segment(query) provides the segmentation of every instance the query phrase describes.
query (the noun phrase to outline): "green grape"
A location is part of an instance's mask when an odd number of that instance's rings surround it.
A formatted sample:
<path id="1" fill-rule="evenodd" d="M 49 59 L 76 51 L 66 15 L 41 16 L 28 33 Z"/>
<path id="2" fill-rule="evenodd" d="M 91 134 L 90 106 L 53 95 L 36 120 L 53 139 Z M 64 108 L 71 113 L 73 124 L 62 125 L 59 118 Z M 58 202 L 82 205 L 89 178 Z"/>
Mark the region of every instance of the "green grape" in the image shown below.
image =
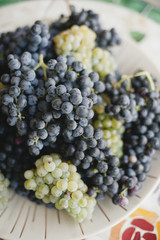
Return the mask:
<path id="1" fill-rule="evenodd" d="M 68 187 L 67 188 L 69 192 L 73 192 L 77 190 L 78 188 L 78 184 L 74 181 L 69 181 L 68 183 Z"/>
<path id="2" fill-rule="evenodd" d="M 72 199 L 78 201 L 81 199 L 82 199 L 83 195 L 83 193 L 82 192 L 78 190 L 79 191 L 74 191 L 71 195 Z"/>
<path id="3" fill-rule="evenodd" d="M 10 183 L 8 179 L 4 177 L 4 176 L 0 171 L 0 210 L 2 210 L 9 201 L 9 193 L 8 188 Z"/>
<path id="4" fill-rule="evenodd" d="M 62 195 L 62 191 L 60 190 L 55 186 L 53 186 L 51 190 L 51 194 L 55 197 L 60 197 Z"/>
<path id="5" fill-rule="evenodd" d="M 55 204 L 55 206 L 58 210 L 65 209 L 71 217 L 73 217 L 76 221 L 81 222 L 86 219 L 90 219 L 92 215 L 94 209 L 95 203 L 94 205 L 93 197 L 89 197 L 86 193 L 88 189 L 86 184 L 83 182 L 79 173 L 77 173 L 77 168 L 73 164 L 62 162 L 59 155 L 55 154 L 50 154 L 52 155 L 47 155 L 42 157 L 35 162 L 36 168 L 37 169 L 25 171 L 24 176 L 26 180 L 24 184 L 25 188 L 29 190 L 35 191 L 35 197 L 42 200 L 46 204 L 50 203 Z M 9 184 L 5 181 L 5 187 Z M 3 178 L 0 174 L 0 179 L 4 179 Z M 0 182 L 0 191 L 2 188 Z"/>
<path id="6" fill-rule="evenodd" d="M 68 202 L 69 207 L 72 208 L 76 208 L 78 206 L 78 202 L 72 199 L 71 198 Z"/>
<path id="7" fill-rule="evenodd" d="M 81 209 L 81 210 L 78 214 L 78 218 L 83 220 L 84 219 L 87 217 L 87 210 L 85 208 Z"/>
<path id="8" fill-rule="evenodd" d="M 0 172 L 0 182 L 3 182 L 4 178 L 5 179 L 4 175 Z"/>
<path id="9" fill-rule="evenodd" d="M 51 174 L 52 173 L 49 173 L 43 177 L 43 181 L 47 184 L 52 184 L 53 182 L 53 178 Z"/>
<path id="10" fill-rule="evenodd" d="M 52 162 L 52 156 L 48 155 L 46 155 L 42 157 L 42 158 L 43 163 L 47 163 L 45 162 L 50 163 Z"/>
<path id="11" fill-rule="evenodd" d="M 78 182 L 80 179 L 80 174 L 76 172 L 71 172 L 69 178 L 70 181 L 73 181 Z"/>
<path id="12" fill-rule="evenodd" d="M 63 172 L 67 172 L 69 168 L 67 163 L 63 162 L 61 163 L 60 163 L 59 167 L 62 171 Z"/>
<path id="13" fill-rule="evenodd" d="M 37 191 L 35 191 L 35 197 L 39 199 L 43 199 L 44 197 L 45 196 L 41 193 Z"/>
<path id="14" fill-rule="evenodd" d="M 64 198 L 61 198 L 59 201 L 59 205 L 64 209 L 68 208 L 68 200 Z"/>
<path id="15" fill-rule="evenodd" d="M 43 181 L 44 178 L 37 176 L 35 179 L 37 186 L 44 184 L 44 179 Z M 47 173 L 46 177 L 48 175 Z"/>
<path id="16" fill-rule="evenodd" d="M 59 168 L 57 168 L 51 173 L 54 178 L 60 178 L 62 175 L 62 170 Z"/>
<path id="17" fill-rule="evenodd" d="M 78 203 L 79 206 L 82 207 L 86 207 L 87 205 L 87 199 L 83 197 L 83 198 L 80 199 Z"/>
<path id="18" fill-rule="evenodd" d="M 102 121 L 103 128 L 108 128 L 112 127 L 112 120 L 111 120 L 107 118 Z"/>
<path id="19" fill-rule="evenodd" d="M 61 179 L 57 181 L 56 185 L 57 189 L 62 190 L 60 191 L 65 191 L 66 190 L 68 186 L 68 182 L 66 180 L 62 179 Z"/>
<path id="20" fill-rule="evenodd" d="M 27 179 L 31 179 L 32 178 L 34 174 L 32 170 L 27 170 L 26 172 L 25 170 L 24 177 Z"/>
<path id="21" fill-rule="evenodd" d="M 52 161 L 48 162 L 45 162 L 44 165 L 44 169 L 48 172 L 52 172 L 55 168 L 56 166 L 54 162 Z"/>
<path id="22" fill-rule="evenodd" d="M 42 184 L 44 185 L 38 186 L 38 192 L 44 194 L 42 195 L 47 195 L 49 192 L 49 188 L 47 184 Z"/>
<path id="23" fill-rule="evenodd" d="M 35 166 L 37 167 L 41 166 L 43 163 L 42 159 L 38 159 L 37 161 L 36 159 Z"/>
<path id="24" fill-rule="evenodd" d="M 40 165 L 42 166 L 38 166 L 37 171 L 38 176 L 43 177 L 47 174 L 47 172 L 44 168 L 44 166 Z"/>
<path id="25" fill-rule="evenodd" d="M 56 209 L 61 210 L 64 208 L 59 204 L 59 199 L 55 204 Z"/>
<path id="26" fill-rule="evenodd" d="M 59 197 L 53 197 L 53 195 L 49 195 L 50 202 L 52 203 L 56 203 L 59 199 Z"/>
<path id="27" fill-rule="evenodd" d="M 36 189 L 37 185 L 35 180 L 33 179 L 27 179 L 29 180 L 25 181 L 25 188 L 29 190 L 32 190 Z"/>
<path id="28" fill-rule="evenodd" d="M 73 214 L 79 214 L 81 210 L 81 207 L 79 206 L 75 207 L 77 208 L 72 208 L 71 211 Z"/>
<path id="29" fill-rule="evenodd" d="M 50 198 L 48 196 L 44 196 L 42 200 L 45 204 L 49 204 L 50 202 Z"/>
<path id="30" fill-rule="evenodd" d="M 64 172 L 63 171 L 62 176 L 61 178 L 66 179 L 68 179 L 69 175 L 70 177 L 70 172 Z"/>
<path id="31" fill-rule="evenodd" d="M 88 188 L 86 184 L 84 184 L 82 188 L 79 189 L 84 193 L 88 191 Z"/>
<path id="32" fill-rule="evenodd" d="M 98 114 L 98 112 L 95 120 L 93 124 L 95 129 L 101 128 L 103 131 L 103 137 L 106 141 L 107 139 L 107 146 L 111 148 L 112 148 L 113 154 L 120 158 L 123 154 L 123 143 L 122 136 L 125 130 L 124 125 L 123 127 L 123 122 L 121 121 L 116 120 L 114 117 L 110 116 L 103 112 L 104 113 Z"/>
<path id="33" fill-rule="evenodd" d="M 116 64 L 114 59 L 110 53 L 109 52 L 109 51 L 102 49 L 98 47 L 97 47 L 93 49 L 92 54 L 92 66 L 93 70 L 99 73 L 102 78 L 104 78 L 106 75 L 114 73 L 116 69 Z"/>
<path id="34" fill-rule="evenodd" d="M 78 183 L 78 189 L 79 189 L 83 188 L 84 184 L 84 183 L 80 178 L 77 183 Z"/>
<path id="35" fill-rule="evenodd" d="M 90 29 L 86 26 L 84 25 L 80 26 L 74 25 L 69 29 L 60 33 L 54 38 L 55 46 L 55 50 L 58 56 L 59 55 L 71 55 L 71 54 L 75 57 L 77 61 L 81 61 L 88 70 L 91 71 L 92 67 L 91 63 L 93 62 L 91 61 L 92 55 L 92 50 L 95 46 L 95 42 L 96 36 L 95 32 Z"/>
<path id="36" fill-rule="evenodd" d="M 77 167 L 75 165 L 71 164 L 69 164 L 69 170 L 68 168 L 69 172 L 76 172 L 77 171 Z"/>

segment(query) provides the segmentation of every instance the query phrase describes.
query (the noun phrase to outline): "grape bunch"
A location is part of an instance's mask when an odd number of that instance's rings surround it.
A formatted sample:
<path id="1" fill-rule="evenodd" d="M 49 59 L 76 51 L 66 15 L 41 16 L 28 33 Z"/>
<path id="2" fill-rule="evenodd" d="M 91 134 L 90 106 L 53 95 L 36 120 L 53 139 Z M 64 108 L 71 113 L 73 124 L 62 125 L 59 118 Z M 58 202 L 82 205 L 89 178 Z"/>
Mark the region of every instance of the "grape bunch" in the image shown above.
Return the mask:
<path id="1" fill-rule="evenodd" d="M 125 128 L 123 124 L 123 121 L 117 120 L 112 116 L 108 116 L 107 114 L 103 113 L 99 114 L 97 114 L 96 118 L 93 124 L 95 129 L 102 129 L 103 131 L 103 137 L 106 141 L 107 139 L 107 146 L 111 148 L 112 149 L 112 153 L 119 158 L 121 158 L 123 155 L 123 141 L 122 139 Z"/>
<path id="2" fill-rule="evenodd" d="M 99 47 L 95 47 L 96 43 L 95 40 L 96 36 L 95 32 L 90 29 L 86 26 L 85 25 L 79 26 L 75 25 L 71 27 L 71 28 L 59 33 L 59 34 L 55 36 L 54 40 L 55 46 L 55 50 L 58 55 L 62 54 L 65 55 L 74 55 L 77 61 L 82 61 L 85 67 L 88 71 L 95 71 L 99 73 L 101 78 L 103 79 L 106 75 L 114 73 L 116 69 L 116 64 L 113 57 L 111 56 L 110 52 Z"/>
<path id="3" fill-rule="evenodd" d="M 99 15 L 91 10 L 87 10 L 83 9 L 82 10 L 78 12 L 75 8 L 74 6 L 70 6 L 72 10 L 70 15 L 67 17 L 63 15 L 60 16 L 59 20 L 56 21 L 52 23 L 50 27 L 51 35 L 54 36 L 63 31 L 70 28 L 74 25 L 76 25 L 80 26 L 85 25 L 96 33 L 96 45 L 102 48 L 107 49 L 115 45 L 117 45 L 121 44 L 121 40 L 116 31 L 114 27 L 109 30 L 103 29 L 100 22 L 99 17 Z"/>
<path id="4" fill-rule="evenodd" d="M 72 6 L 72 11 L 69 17 L 62 16 L 49 26 L 40 21 L 36 21 L 33 25 L 17 29 L 13 32 L 2 33 L 0 37 L 0 161 L 0 208 L 7 199 L 6 190 L 10 180 L 10 187 L 20 194 L 39 204 L 45 203 L 49 207 L 66 210 L 68 214 L 79 222 L 91 218 L 96 203 L 95 198 L 102 199 L 109 193 L 114 203 L 125 207 L 128 203 L 128 196 L 133 196 L 141 187 L 151 166 L 152 157 L 155 151 L 160 149 L 160 95 L 157 89 L 157 82 L 149 72 L 142 70 L 129 76 L 120 74 L 111 51 L 110 47 L 121 43 L 120 39 L 115 29 L 105 30 L 101 27 L 98 15 L 92 11 L 83 10 L 78 13 Z"/>
<path id="5" fill-rule="evenodd" d="M 4 176 L 0 171 L 0 210 L 2 210 L 2 209 L 9 201 L 9 193 L 8 191 L 9 181 L 8 179 L 4 177 Z"/>
<path id="6" fill-rule="evenodd" d="M 47 66 L 43 61 L 43 55 L 40 55 L 39 63 L 36 64 L 29 52 L 24 52 L 18 60 L 14 55 L 9 55 L 8 62 L 10 73 L 1 75 L 1 82 L 7 86 L 1 91 L 2 112 L 6 115 L 7 123 L 11 126 L 16 126 L 18 134 L 21 136 L 27 136 L 27 143 L 31 155 L 39 155 L 44 146 L 49 146 L 53 145 L 62 130 L 64 138 L 69 141 L 74 138 L 81 136 L 84 132 L 84 128 L 88 126 L 89 122 L 94 117 L 94 112 L 91 107 L 101 100 L 101 96 L 96 96 L 99 93 L 104 91 L 105 87 L 103 82 L 99 80 L 98 74 L 94 72 L 88 74 L 84 68 L 81 62 L 75 60 L 74 56 L 68 56 L 66 57 L 61 55 L 56 59 L 50 59 Z M 39 68 L 43 70 L 42 72 L 39 72 Z M 96 92 L 97 94 L 92 93 L 92 91 Z"/>
<path id="7" fill-rule="evenodd" d="M 77 222 L 81 222 L 87 219 L 91 219 L 92 215 L 96 202 L 95 198 L 87 196 L 87 187 L 81 179 L 80 173 L 77 173 L 77 169 L 74 165 L 65 162 L 61 160 L 59 154 L 51 154 L 49 155 L 45 155 L 38 159 L 35 163 L 36 169 L 29 170 L 25 171 L 24 175 L 26 179 L 24 185 L 26 189 L 34 191 L 36 198 L 41 199 L 45 203 L 49 204 L 50 203 L 55 204 L 55 207 L 60 210 L 65 209 L 71 217 L 73 217 Z"/>

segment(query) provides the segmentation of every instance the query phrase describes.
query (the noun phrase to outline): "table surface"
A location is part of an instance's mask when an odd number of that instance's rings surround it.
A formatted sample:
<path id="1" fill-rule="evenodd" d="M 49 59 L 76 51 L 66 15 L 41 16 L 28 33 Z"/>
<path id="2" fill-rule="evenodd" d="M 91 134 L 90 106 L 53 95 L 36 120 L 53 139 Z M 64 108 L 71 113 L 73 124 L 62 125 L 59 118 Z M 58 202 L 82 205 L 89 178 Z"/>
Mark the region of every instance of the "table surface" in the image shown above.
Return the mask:
<path id="1" fill-rule="evenodd" d="M 107 3 L 108 2 L 112 2 L 120 6 L 118 10 L 116 10 L 116 16 L 115 21 L 109 22 L 109 16 L 108 19 L 108 26 L 113 26 L 119 31 L 120 35 L 132 40 L 149 56 L 157 67 L 160 67 L 160 46 L 159 42 L 160 36 L 160 10 L 158 9 L 160 6 L 160 1 L 156 0 L 152 0 L 152 4 L 141 1 L 133 0 L 103 0 Z M 150 240 L 160 240 L 160 185 L 141 205 L 138 209 L 127 218 L 114 227 L 99 235 L 86 239 L 87 240 L 119 240 L 124 239 L 131 240 L 139 240 L 143 238 Z M 19 2 L 22 0 L 0 0 L 0 6 L 15 2 Z"/>

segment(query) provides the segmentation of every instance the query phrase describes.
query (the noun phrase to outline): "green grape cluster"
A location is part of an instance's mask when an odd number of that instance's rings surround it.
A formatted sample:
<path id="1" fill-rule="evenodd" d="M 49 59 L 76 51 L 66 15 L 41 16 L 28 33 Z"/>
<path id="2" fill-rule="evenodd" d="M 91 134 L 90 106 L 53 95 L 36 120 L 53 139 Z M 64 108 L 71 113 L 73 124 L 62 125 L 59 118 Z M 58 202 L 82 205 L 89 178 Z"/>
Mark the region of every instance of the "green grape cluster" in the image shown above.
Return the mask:
<path id="1" fill-rule="evenodd" d="M 9 199 L 9 194 L 8 187 L 10 183 L 8 179 L 4 177 L 4 176 L 0 171 L 0 210 L 8 203 Z"/>
<path id="2" fill-rule="evenodd" d="M 74 25 L 69 29 L 58 34 L 54 39 L 55 44 L 55 48 L 57 55 L 74 55 L 77 61 L 82 61 L 83 63 L 87 68 L 87 69 L 91 70 L 91 61 L 92 49 L 94 48 L 95 44 L 96 34 L 90 29 L 86 26 L 84 25 L 80 26 Z"/>
<path id="3" fill-rule="evenodd" d="M 96 47 L 95 46 L 96 44 L 95 39 L 96 41 L 96 36 L 95 32 L 91 30 L 91 29 L 84 25 L 80 26 L 75 25 L 70 28 L 71 29 L 66 30 L 55 36 L 54 40 L 55 46 L 55 50 L 57 55 L 74 55 L 77 61 L 81 61 L 84 65 L 87 70 L 90 71 L 97 71 L 103 79 L 107 74 L 109 74 L 113 73 L 116 69 L 116 65 L 114 60 L 110 53 L 106 50 Z"/>
<path id="4" fill-rule="evenodd" d="M 35 162 L 36 169 L 29 170 L 25 171 L 24 176 L 26 180 L 24 185 L 27 190 L 31 190 L 35 191 L 36 198 L 41 199 L 45 204 L 51 203 L 55 204 L 55 207 L 60 210 L 65 209 L 71 217 L 72 216 L 77 222 L 81 222 L 92 217 L 92 213 L 93 213 L 96 202 L 95 198 L 88 196 L 86 193 L 88 189 L 86 185 L 81 179 L 80 173 L 77 173 L 77 169 L 74 165 L 69 163 L 63 162 L 58 154 L 52 154 L 43 156 Z"/>
<path id="5" fill-rule="evenodd" d="M 122 136 L 125 130 L 125 128 L 123 125 L 123 121 L 117 120 L 112 116 L 109 116 L 105 113 L 101 113 L 96 115 L 98 116 L 94 122 L 94 128 L 97 129 L 102 129 L 104 134 L 103 137 L 103 138 L 107 140 L 108 144 L 108 147 L 112 148 L 113 154 L 120 158 L 123 156 L 123 143 Z"/>
<path id="6" fill-rule="evenodd" d="M 99 73 L 102 79 L 107 75 L 113 73 L 115 73 L 114 72 L 116 68 L 116 64 L 114 59 L 110 53 L 109 52 L 109 51 L 103 49 L 98 47 L 97 47 L 93 49 L 92 54 L 92 65 L 93 71 L 95 71 Z"/>

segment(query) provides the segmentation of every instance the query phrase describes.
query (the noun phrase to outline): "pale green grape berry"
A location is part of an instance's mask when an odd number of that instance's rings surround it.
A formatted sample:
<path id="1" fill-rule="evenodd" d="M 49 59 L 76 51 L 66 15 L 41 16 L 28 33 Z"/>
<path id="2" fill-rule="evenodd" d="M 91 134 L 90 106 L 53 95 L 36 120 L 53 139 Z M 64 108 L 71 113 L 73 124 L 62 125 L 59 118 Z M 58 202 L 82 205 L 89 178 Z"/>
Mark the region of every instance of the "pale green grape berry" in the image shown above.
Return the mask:
<path id="1" fill-rule="evenodd" d="M 89 197 L 87 200 L 87 208 L 89 208 L 93 209 L 96 204 L 96 200 L 92 197 Z"/>
<path id="2" fill-rule="evenodd" d="M 24 185 L 27 190 L 35 190 L 37 186 L 36 181 L 33 179 L 29 179 L 25 181 Z"/>
<path id="3" fill-rule="evenodd" d="M 7 188 L 9 186 L 10 182 L 6 177 L 3 182 L 4 186 Z"/>
<path id="4" fill-rule="evenodd" d="M 61 210 L 64 208 L 59 204 L 59 202 L 58 200 L 55 204 L 56 209 Z"/>
<path id="5" fill-rule="evenodd" d="M 43 163 L 49 162 L 48 163 L 52 162 L 52 156 L 48 155 L 46 155 L 42 157 L 42 159 Z"/>
<path id="6" fill-rule="evenodd" d="M 83 198 L 83 193 L 82 192 L 78 190 L 78 191 L 73 192 L 71 195 L 72 199 L 78 201 Z"/>
<path id="7" fill-rule="evenodd" d="M 66 194 L 65 193 L 64 198 L 69 201 L 71 199 L 70 194 Z"/>
<path id="8" fill-rule="evenodd" d="M 64 179 L 68 179 L 69 175 L 70 177 L 70 172 L 66 172 L 68 171 L 62 173 L 62 178 Z"/>
<path id="9" fill-rule="evenodd" d="M 80 213 L 81 209 L 80 206 L 75 207 L 77 208 L 72 208 L 71 211 L 73 214 L 77 214 Z"/>
<path id="10" fill-rule="evenodd" d="M 44 196 L 42 200 L 45 204 L 49 204 L 50 202 L 50 200 L 49 196 Z"/>
<path id="11" fill-rule="evenodd" d="M 38 187 L 38 192 L 44 194 L 42 195 L 47 195 L 49 193 L 49 189 L 48 185 L 44 184 Z"/>
<path id="12" fill-rule="evenodd" d="M 42 165 L 43 163 L 42 159 L 41 158 L 39 159 L 35 162 L 35 166 L 38 167 Z"/>
<path id="13" fill-rule="evenodd" d="M 61 162 L 60 158 L 60 155 L 55 153 L 54 153 L 49 156 L 53 157 L 51 158 L 55 160 L 55 159 L 59 159 Z"/>
<path id="14" fill-rule="evenodd" d="M 78 218 L 81 219 L 85 219 L 87 216 L 87 210 L 84 208 L 82 208 L 80 212 L 78 214 Z"/>
<path id="15" fill-rule="evenodd" d="M 84 193 L 86 193 L 88 190 L 88 188 L 86 184 L 84 184 L 82 188 L 79 189 Z"/>
<path id="16" fill-rule="evenodd" d="M 48 173 L 44 168 L 43 166 L 39 166 L 37 169 L 37 172 L 38 176 L 43 177 Z"/>
<path id="17" fill-rule="evenodd" d="M 0 182 L 4 180 L 5 179 L 4 175 L 0 172 Z"/>
<path id="18" fill-rule="evenodd" d="M 56 187 L 55 185 L 53 188 L 52 186 L 51 193 L 54 197 L 60 197 L 62 193 L 63 192 Z"/>
<path id="19" fill-rule="evenodd" d="M 76 214 L 72 213 L 71 211 L 69 212 L 67 208 L 67 212 L 69 213 L 69 217 L 70 216 L 75 219 L 76 219 Z"/>
<path id="20" fill-rule="evenodd" d="M 62 162 L 61 159 L 57 158 L 58 159 L 53 159 L 54 163 L 55 163 L 56 167 L 59 167 L 60 163 Z"/>
<path id="21" fill-rule="evenodd" d="M 0 191 L 3 191 L 4 190 L 4 186 L 3 182 L 0 182 Z"/>
<path id="22" fill-rule="evenodd" d="M 51 173 L 54 178 L 60 178 L 62 175 L 62 170 L 59 168 L 55 168 L 55 170 Z"/>
<path id="23" fill-rule="evenodd" d="M 81 207 L 86 207 L 87 205 L 87 199 L 85 198 L 83 198 L 79 200 L 78 205 Z"/>
<path id="24" fill-rule="evenodd" d="M 44 182 L 47 184 L 52 184 L 53 182 L 53 178 L 51 174 L 52 173 L 49 173 L 43 177 Z"/>
<path id="25" fill-rule="evenodd" d="M 81 177 L 79 173 L 75 172 L 71 172 L 69 178 L 70 181 L 73 181 L 78 182 L 79 181 Z"/>
<path id="26" fill-rule="evenodd" d="M 68 200 L 64 198 L 63 198 L 59 200 L 59 205 L 64 209 L 68 208 Z"/>
<path id="27" fill-rule="evenodd" d="M 78 206 L 78 202 L 72 199 L 71 198 L 68 202 L 69 207 L 72 208 L 76 208 Z"/>
<path id="28" fill-rule="evenodd" d="M 67 163 L 63 162 L 61 162 L 59 166 L 60 169 L 64 172 L 68 171 L 68 169 L 69 167 Z"/>
<path id="29" fill-rule="evenodd" d="M 69 170 L 68 168 L 69 172 L 76 172 L 77 171 L 77 167 L 75 165 L 71 164 L 69 164 Z"/>
<path id="30" fill-rule="evenodd" d="M 79 189 L 83 188 L 84 184 L 84 182 L 80 179 L 78 182 L 78 189 Z"/>
<path id="31" fill-rule="evenodd" d="M 54 170 L 56 166 L 54 162 L 52 161 L 48 162 L 50 161 L 47 162 L 47 160 L 44 164 L 44 168 L 47 172 L 51 172 L 54 171 Z"/>
<path id="32" fill-rule="evenodd" d="M 49 198 L 51 203 L 56 203 L 59 199 L 59 197 L 53 197 L 53 195 L 50 195 Z"/>
<path id="33" fill-rule="evenodd" d="M 34 178 L 33 177 L 34 174 L 32 170 L 27 170 L 24 172 L 24 176 L 27 180 L 28 179 Z"/>
<path id="34" fill-rule="evenodd" d="M 44 184 L 43 178 L 38 176 L 35 178 L 35 180 L 38 186 Z"/>
<path id="35" fill-rule="evenodd" d="M 68 185 L 67 181 L 64 179 L 59 179 L 61 180 L 57 181 L 56 185 L 57 189 L 62 190 L 60 191 L 65 191 L 67 189 Z"/>
<path id="36" fill-rule="evenodd" d="M 44 197 L 44 195 L 38 191 L 35 192 L 35 197 L 39 199 L 43 199 Z"/>
<path id="37" fill-rule="evenodd" d="M 78 188 L 78 184 L 77 183 L 73 181 L 69 181 L 68 184 L 68 190 L 69 192 L 73 192 L 77 190 Z"/>

